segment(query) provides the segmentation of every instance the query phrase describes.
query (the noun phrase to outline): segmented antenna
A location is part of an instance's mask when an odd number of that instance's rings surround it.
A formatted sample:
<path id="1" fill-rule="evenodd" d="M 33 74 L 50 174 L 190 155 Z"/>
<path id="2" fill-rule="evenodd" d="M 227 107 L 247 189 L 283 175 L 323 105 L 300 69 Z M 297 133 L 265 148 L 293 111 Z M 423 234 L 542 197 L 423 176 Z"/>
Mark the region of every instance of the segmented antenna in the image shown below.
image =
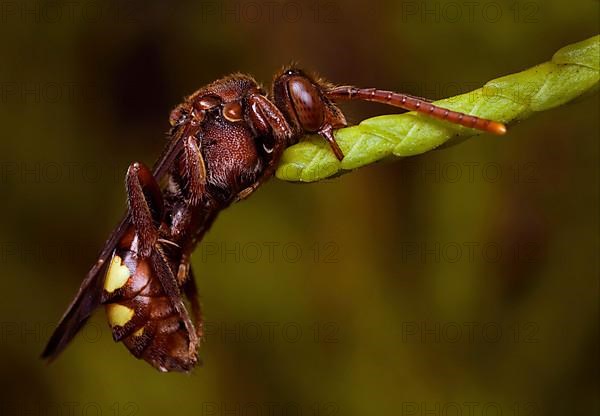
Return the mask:
<path id="1" fill-rule="evenodd" d="M 424 99 L 405 94 L 371 88 L 366 89 L 348 86 L 343 86 L 330 89 L 326 93 L 327 97 L 333 100 L 361 100 L 386 104 L 427 115 L 438 119 L 447 121 L 467 127 L 499 135 L 505 134 L 507 130 L 505 125 L 502 123 L 446 109 L 435 105 Z"/>

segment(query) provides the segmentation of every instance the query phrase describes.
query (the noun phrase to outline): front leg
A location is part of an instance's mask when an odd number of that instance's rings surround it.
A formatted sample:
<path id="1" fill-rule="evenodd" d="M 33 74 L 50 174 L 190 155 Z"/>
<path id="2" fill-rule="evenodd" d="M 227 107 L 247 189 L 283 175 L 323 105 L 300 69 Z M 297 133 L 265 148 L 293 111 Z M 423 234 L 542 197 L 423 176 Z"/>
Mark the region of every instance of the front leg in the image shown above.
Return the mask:
<path id="1" fill-rule="evenodd" d="M 246 198 L 256 190 L 259 186 L 270 178 L 275 172 L 278 163 L 285 148 L 289 145 L 293 135 L 292 129 L 281 112 L 269 99 L 262 95 L 258 94 L 252 94 L 247 100 L 245 119 L 251 127 L 256 137 L 269 137 L 272 143 L 263 143 L 262 146 L 264 151 L 269 157 L 268 163 L 256 181 L 251 185 L 239 192 L 234 202 L 236 202 Z"/>

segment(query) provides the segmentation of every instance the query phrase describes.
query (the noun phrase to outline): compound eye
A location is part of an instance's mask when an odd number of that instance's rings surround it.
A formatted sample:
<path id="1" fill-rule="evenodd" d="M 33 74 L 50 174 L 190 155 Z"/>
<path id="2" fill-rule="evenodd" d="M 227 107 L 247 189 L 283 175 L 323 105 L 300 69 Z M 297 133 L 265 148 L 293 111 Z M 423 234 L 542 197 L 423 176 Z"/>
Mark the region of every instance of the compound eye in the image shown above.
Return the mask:
<path id="1" fill-rule="evenodd" d="M 231 122 L 237 122 L 243 120 L 243 112 L 241 104 L 237 101 L 233 101 L 235 102 L 230 102 L 224 105 L 222 112 L 225 119 Z"/>
<path id="2" fill-rule="evenodd" d="M 292 78 L 288 81 L 288 91 L 297 117 L 303 129 L 308 132 L 316 132 L 322 127 L 324 120 L 324 105 L 317 89 L 309 79 L 297 76 Z"/>

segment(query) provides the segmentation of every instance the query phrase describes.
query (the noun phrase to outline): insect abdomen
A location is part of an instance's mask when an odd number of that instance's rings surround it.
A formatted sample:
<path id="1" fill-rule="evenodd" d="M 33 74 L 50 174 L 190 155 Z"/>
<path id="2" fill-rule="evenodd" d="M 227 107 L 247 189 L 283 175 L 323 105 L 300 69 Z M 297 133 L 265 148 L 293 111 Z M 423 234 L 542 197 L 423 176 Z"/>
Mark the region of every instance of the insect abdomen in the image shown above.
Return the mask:
<path id="1" fill-rule="evenodd" d="M 189 336 L 183 323 L 163 289 L 157 277 L 153 275 L 147 260 L 140 260 L 131 250 L 115 250 L 104 281 L 103 300 L 115 342 L 122 341 L 135 357 L 145 360 L 161 371 L 190 371 L 197 361 L 196 353 L 189 350 Z"/>

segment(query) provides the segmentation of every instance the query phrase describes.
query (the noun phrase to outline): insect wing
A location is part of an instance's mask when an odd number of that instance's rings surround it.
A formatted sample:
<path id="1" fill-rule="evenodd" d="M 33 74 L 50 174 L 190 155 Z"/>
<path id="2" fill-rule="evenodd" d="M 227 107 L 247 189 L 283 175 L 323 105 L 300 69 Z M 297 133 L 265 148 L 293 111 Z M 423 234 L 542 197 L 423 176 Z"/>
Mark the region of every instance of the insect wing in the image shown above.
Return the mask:
<path id="1" fill-rule="evenodd" d="M 87 274 L 73 300 L 62 317 L 57 327 L 51 336 L 42 354 L 42 358 L 52 360 L 62 351 L 90 317 L 92 313 L 100 304 L 106 266 L 118 243 L 129 227 L 131 222 L 128 212 L 121 221 L 105 244 L 99 256 L 97 261 Z M 181 137 L 184 128 L 180 128 L 173 132 L 171 139 L 153 169 L 153 175 L 158 182 L 164 177 L 183 148 Z"/>

